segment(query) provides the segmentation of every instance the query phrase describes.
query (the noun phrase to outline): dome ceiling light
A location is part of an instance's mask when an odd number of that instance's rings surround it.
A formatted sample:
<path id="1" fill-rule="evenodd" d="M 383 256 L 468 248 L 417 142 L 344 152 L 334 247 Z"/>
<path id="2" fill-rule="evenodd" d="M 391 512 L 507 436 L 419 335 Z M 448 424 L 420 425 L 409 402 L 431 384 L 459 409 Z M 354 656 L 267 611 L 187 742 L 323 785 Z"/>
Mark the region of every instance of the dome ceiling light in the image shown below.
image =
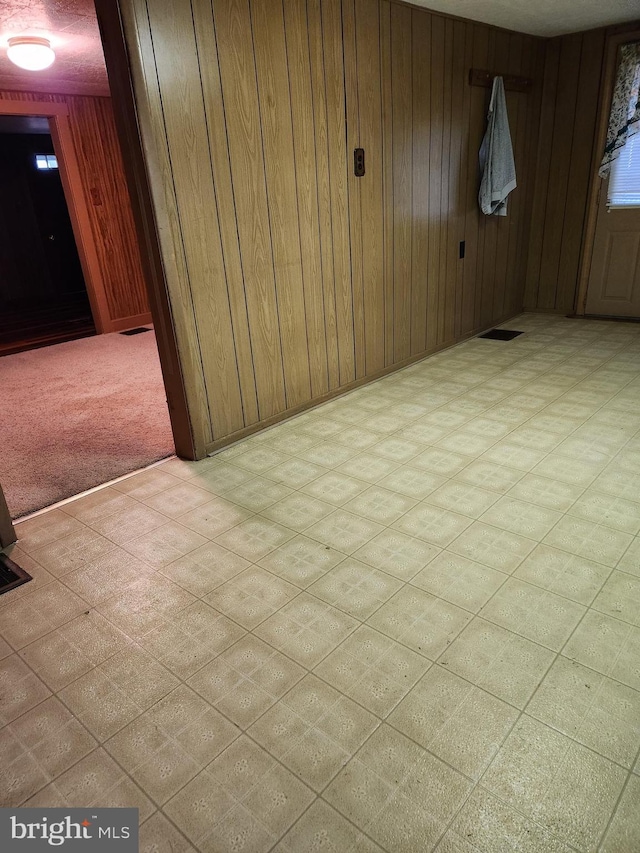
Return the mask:
<path id="1" fill-rule="evenodd" d="M 34 36 L 21 36 L 8 39 L 7 55 L 10 61 L 22 69 L 33 71 L 43 70 L 51 66 L 55 59 L 55 54 L 48 39 Z"/>

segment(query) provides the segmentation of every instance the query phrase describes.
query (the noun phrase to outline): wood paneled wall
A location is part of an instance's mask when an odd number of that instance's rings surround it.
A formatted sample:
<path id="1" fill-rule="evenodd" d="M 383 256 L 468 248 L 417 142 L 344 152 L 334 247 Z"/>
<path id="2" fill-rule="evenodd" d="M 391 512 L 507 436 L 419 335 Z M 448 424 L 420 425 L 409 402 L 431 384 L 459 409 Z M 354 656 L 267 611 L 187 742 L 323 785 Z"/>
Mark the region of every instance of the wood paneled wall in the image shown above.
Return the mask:
<path id="1" fill-rule="evenodd" d="M 519 311 L 522 306 L 545 42 L 383 0 L 213 0 L 212 4 L 187 0 L 121 0 L 141 129 L 195 438 L 209 451 L 255 427 L 462 338 Z M 506 218 L 485 218 L 478 212 L 478 151 L 485 127 L 489 90 L 467 85 L 471 66 L 532 77 L 532 92 L 507 94 L 519 183 Z M 366 149 L 366 176 L 353 175 L 353 148 Z M 459 259 L 461 240 L 466 244 L 465 260 Z"/>
<path id="2" fill-rule="evenodd" d="M 139 250 L 110 99 L 102 97 L 55 95 L 22 91 L 0 91 L 0 113 L 3 100 L 66 103 L 86 201 L 103 280 L 111 325 L 110 331 L 150 320 L 148 300 L 142 273 Z"/>
<path id="3" fill-rule="evenodd" d="M 530 243 L 526 278 L 525 307 L 532 310 L 545 310 L 566 313 L 573 311 L 581 261 L 583 235 L 600 97 L 601 72 L 605 48 L 606 30 L 601 29 L 547 40 Z"/>

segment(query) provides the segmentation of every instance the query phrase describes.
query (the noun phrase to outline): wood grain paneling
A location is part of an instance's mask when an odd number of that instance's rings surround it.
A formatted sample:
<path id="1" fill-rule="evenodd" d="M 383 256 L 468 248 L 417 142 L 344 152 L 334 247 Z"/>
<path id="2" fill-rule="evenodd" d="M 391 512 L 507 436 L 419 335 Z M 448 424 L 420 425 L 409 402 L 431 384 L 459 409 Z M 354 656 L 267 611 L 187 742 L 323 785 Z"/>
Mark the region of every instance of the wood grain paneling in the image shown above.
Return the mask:
<path id="1" fill-rule="evenodd" d="M 138 245 L 110 99 L 101 97 L 54 95 L 23 91 L 0 91 L 0 114 L 3 101 L 62 103 L 68 106 L 70 126 L 97 255 L 101 270 L 108 314 L 113 328 L 127 328 L 127 318 L 133 318 L 134 324 L 150 320 L 148 301 L 142 272 Z"/>
<path id="2" fill-rule="evenodd" d="M 530 309 L 567 313 L 573 311 L 581 259 L 582 243 L 600 92 L 601 69 L 604 56 L 605 29 L 551 39 L 546 42 L 541 114 L 538 137 L 538 151 L 535 175 L 535 189 L 532 205 L 529 250 L 526 274 L 525 306 Z"/>
<path id="3" fill-rule="evenodd" d="M 147 156 L 153 201 L 169 232 L 160 232 L 178 341 L 191 372 L 193 421 L 208 450 L 347 387 L 445 346 L 518 311 L 522 304 L 535 148 L 527 138 L 537 126 L 541 87 L 541 40 L 435 14 L 389 0 L 213 0 L 211 5 L 190 0 L 120 0 L 134 72 L 134 89 Z M 533 91 L 507 95 L 519 183 L 506 220 L 483 218 L 478 209 L 478 150 L 485 128 L 489 91 L 467 84 L 471 66 L 533 77 Z M 366 149 L 366 175 L 357 179 L 353 172 L 353 148 Z M 458 257 L 464 239 L 467 257 Z"/>

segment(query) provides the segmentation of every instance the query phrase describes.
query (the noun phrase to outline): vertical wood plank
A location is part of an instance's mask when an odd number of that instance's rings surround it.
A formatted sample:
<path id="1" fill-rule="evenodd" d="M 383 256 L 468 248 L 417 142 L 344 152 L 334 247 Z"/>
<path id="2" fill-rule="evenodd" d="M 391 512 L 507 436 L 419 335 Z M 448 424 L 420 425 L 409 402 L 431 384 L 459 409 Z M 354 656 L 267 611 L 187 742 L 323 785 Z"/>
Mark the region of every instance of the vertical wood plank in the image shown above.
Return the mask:
<path id="1" fill-rule="evenodd" d="M 385 324 L 384 320 L 385 302 L 384 276 L 385 270 L 383 204 L 383 174 L 384 166 L 382 144 L 382 95 L 379 4 L 366 0 L 355 0 L 356 47 L 357 55 L 357 101 L 359 113 L 359 130 L 360 146 L 365 149 L 366 172 L 364 178 L 353 178 L 359 183 L 360 193 L 361 236 L 365 364 L 366 375 L 384 368 L 385 362 Z"/>
<path id="2" fill-rule="evenodd" d="M 385 339 L 385 367 L 394 363 L 394 293 L 393 280 L 394 258 L 393 203 L 393 144 L 391 50 L 391 5 L 389 0 L 380 0 L 380 35 L 382 119 L 383 177 L 383 197 L 384 255 L 384 317 Z"/>
<path id="3" fill-rule="evenodd" d="M 453 105 L 452 101 L 453 83 L 454 20 L 445 19 L 444 65 L 443 116 L 443 139 L 441 196 L 442 200 L 442 237 L 440 249 L 440 278 L 442 283 L 439 316 L 438 342 L 442 344 L 453 339 L 455 300 L 455 260 L 451 242 L 456 236 L 454 199 L 456 194 L 451 191 L 452 184 L 454 189 L 458 164 L 454 162 L 452 150 L 453 118 Z"/>
<path id="4" fill-rule="evenodd" d="M 471 88 L 468 84 L 467 77 L 468 69 L 472 68 L 473 52 L 473 26 L 466 23 L 462 27 L 464 34 L 464 46 L 460 46 L 460 61 L 462 65 L 462 74 L 457 91 L 454 97 L 460 100 L 459 152 L 458 150 L 459 164 L 457 205 L 457 241 L 466 241 L 467 186 L 469 170 L 473 168 L 469 161 L 470 118 L 471 100 Z M 456 293 L 455 324 L 454 333 L 457 340 L 461 335 L 465 320 L 464 283 L 465 259 L 458 259 L 456 270 Z"/>
<path id="5" fill-rule="evenodd" d="M 577 88 L 573 138 L 567 180 L 566 200 L 563 223 L 561 250 L 558 267 L 558 275 L 554 307 L 564 312 L 573 311 L 581 256 L 583 231 L 586 213 L 591 164 L 595 139 L 602 62 L 598 62 L 598 57 L 604 58 L 605 44 L 605 34 L 602 29 L 585 33 L 582 38 L 579 77 Z"/>
<path id="6" fill-rule="evenodd" d="M 351 275 L 355 361 L 355 377 L 360 378 L 366 374 L 364 271 L 363 266 L 363 240 L 362 179 L 355 177 L 353 163 L 353 153 L 356 148 L 361 147 L 359 96 L 358 78 L 360 73 L 358 55 L 355 0 L 342 0 L 343 41 L 344 61 L 344 80 L 346 104 L 346 150 L 345 154 L 348 165 L 347 179 L 349 215 Z"/>
<path id="7" fill-rule="evenodd" d="M 551 146 L 552 155 L 549 168 L 549 179 L 542 248 L 542 260 L 540 268 L 540 282 L 537 305 L 542 308 L 555 308 L 565 208 L 567 197 L 568 171 L 566 164 L 570 162 L 573 139 L 582 39 L 582 35 L 563 38 L 561 43 L 556 102 L 556 116 Z"/>
<path id="8" fill-rule="evenodd" d="M 356 378 L 353 292 L 351 266 L 351 240 L 349 219 L 348 174 L 353 168 L 346 142 L 347 137 L 344 68 L 344 48 L 341 6 L 340 0 L 324 0 L 321 5 L 324 43 L 324 61 L 328 127 L 331 200 L 331 216 L 333 239 L 333 274 L 335 293 L 339 359 L 339 375 L 341 386 Z"/>
<path id="9" fill-rule="evenodd" d="M 482 242 L 481 247 L 481 275 L 480 312 L 477 323 L 481 328 L 490 325 L 493 314 L 495 301 L 494 294 L 496 283 L 496 262 L 498 235 L 501 217 L 481 215 Z M 489 67 L 498 69 L 508 56 L 508 44 L 509 34 L 499 31 L 492 30 L 489 35 Z M 486 109 L 489 103 L 490 90 L 487 90 Z M 486 127 L 486 110 L 485 108 L 485 129 Z"/>
<path id="10" fill-rule="evenodd" d="M 286 408 L 282 355 L 269 226 L 259 109 L 250 13 L 247 0 L 219 0 L 215 6 L 215 18 L 218 41 L 222 88 L 226 107 L 226 118 L 234 196 L 237 213 L 238 234 L 243 266 L 250 332 L 253 345 L 256 385 L 260 418 L 267 418 Z"/>
<path id="11" fill-rule="evenodd" d="M 312 397 L 319 396 L 329 390 L 323 282 L 318 203 L 318 175 L 315 146 L 317 133 L 313 108 L 309 47 L 309 22 L 305 5 L 295 0 L 284 0 L 286 40 L 294 144 L 301 257 Z"/>
<path id="12" fill-rule="evenodd" d="M 479 176 L 478 154 L 485 128 L 486 98 L 485 90 L 470 86 L 470 112 L 467 157 L 467 172 L 465 230 L 466 250 L 464 264 L 464 275 L 461 332 L 465 334 L 478 326 L 477 317 L 479 313 L 476 308 L 481 287 L 480 243 L 481 235 L 480 228 L 482 216 L 478 204 Z M 489 45 L 489 33 L 487 28 L 473 24 L 472 29 L 472 67 L 487 68 Z"/>
<path id="13" fill-rule="evenodd" d="M 334 277 L 334 259 L 329 152 L 329 135 L 327 109 L 327 89 L 325 82 L 323 31 L 320 6 L 320 0 L 307 0 L 307 13 L 312 103 L 315 137 L 316 175 L 323 300 L 325 325 L 325 337 L 327 357 L 328 387 L 331 391 L 340 385 L 340 373 L 338 349 L 338 332 L 336 316 L 336 291 Z"/>
<path id="14" fill-rule="evenodd" d="M 540 141 L 538 146 L 535 170 L 535 194 L 533 199 L 531 231 L 529 237 L 529 246 L 527 272 L 525 291 L 525 306 L 536 307 L 538 302 L 544 233 L 550 165 L 552 156 L 552 143 L 560 54 L 561 39 L 555 38 L 546 43 L 541 108 L 538 137 Z"/>
<path id="15" fill-rule="evenodd" d="M 391 52 L 393 151 L 392 164 L 393 178 L 394 296 L 394 360 L 399 361 L 409 356 L 411 352 L 412 268 L 413 165 L 412 156 L 413 117 L 412 112 L 412 14 L 410 8 L 393 4 L 391 8 Z"/>
<path id="16" fill-rule="evenodd" d="M 234 200 L 225 118 L 225 108 L 221 85 L 217 43 L 212 8 L 206 4 L 196 3 L 193 10 L 208 135 L 213 167 L 213 176 L 225 268 L 229 284 L 228 291 L 237 356 L 245 426 L 259 420 L 252 341 L 250 336 L 242 261 L 238 239 L 237 213 Z"/>
<path id="17" fill-rule="evenodd" d="M 296 406 L 311 397 L 310 367 L 303 282 L 291 105 L 282 0 L 251 0 L 250 4 L 267 197 L 268 221 L 272 249 L 287 407 Z"/>
<path id="18" fill-rule="evenodd" d="M 429 217 L 430 205 L 429 192 L 431 97 L 431 61 L 425 57 L 425 45 L 430 45 L 432 16 L 428 13 L 412 9 L 412 89 L 413 97 L 412 112 L 413 116 L 412 131 L 413 140 L 412 153 L 413 174 L 412 243 L 411 355 L 426 350 L 427 317 L 429 282 Z"/>
<path id="19" fill-rule="evenodd" d="M 532 215 L 538 191 L 537 176 L 537 152 L 539 140 L 546 43 L 538 39 L 531 46 L 530 72 L 533 83 L 527 106 L 525 129 L 525 159 L 527 166 L 526 186 L 524 196 L 523 211 L 519 226 L 519 251 L 525 254 L 519 258 L 517 268 L 518 289 L 522 294 L 522 304 L 526 308 L 530 303 L 528 293 L 528 273 L 532 252 Z"/>
<path id="20" fill-rule="evenodd" d="M 431 22 L 431 54 L 430 142 L 429 171 L 429 240 L 426 345 L 427 349 L 438 345 L 439 313 L 441 303 L 440 261 L 441 241 L 442 177 L 443 164 L 442 157 L 443 140 L 444 76 L 444 19 L 434 15 Z"/>

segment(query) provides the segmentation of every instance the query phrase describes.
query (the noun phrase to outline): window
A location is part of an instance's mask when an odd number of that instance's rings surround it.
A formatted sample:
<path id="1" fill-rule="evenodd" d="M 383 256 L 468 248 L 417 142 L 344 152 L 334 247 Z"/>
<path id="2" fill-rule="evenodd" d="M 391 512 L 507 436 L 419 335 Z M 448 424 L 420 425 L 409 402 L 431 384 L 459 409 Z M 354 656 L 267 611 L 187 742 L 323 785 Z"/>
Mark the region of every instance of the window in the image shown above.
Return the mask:
<path id="1" fill-rule="evenodd" d="M 631 207 L 640 207 L 640 132 L 629 137 L 612 164 L 608 189 L 608 204 L 610 208 Z"/>
<path id="2" fill-rule="evenodd" d="M 51 154 L 35 154 L 35 160 L 36 168 L 39 170 L 51 170 L 58 169 L 58 165 L 56 156 Z"/>

